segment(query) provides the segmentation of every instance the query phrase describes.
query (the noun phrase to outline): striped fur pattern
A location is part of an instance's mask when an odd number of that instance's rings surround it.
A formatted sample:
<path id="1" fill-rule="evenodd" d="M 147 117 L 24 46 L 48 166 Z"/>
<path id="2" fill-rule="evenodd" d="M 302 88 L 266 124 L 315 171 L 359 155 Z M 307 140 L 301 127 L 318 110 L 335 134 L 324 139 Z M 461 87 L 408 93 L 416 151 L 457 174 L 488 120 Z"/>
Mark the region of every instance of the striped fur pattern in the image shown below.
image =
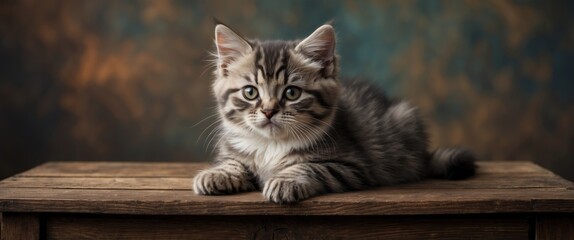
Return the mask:
<path id="1" fill-rule="evenodd" d="M 268 41 L 246 40 L 226 26 L 218 23 L 215 30 L 215 42 L 218 50 L 213 91 L 221 120 L 215 165 L 198 173 L 194 180 L 194 192 L 204 195 L 226 194 L 260 189 L 267 200 L 278 203 L 296 202 L 319 194 L 363 189 L 371 187 L 416 181 L 431 176 L 456 179 L 468 177 L 474 174 L 474 157 L 468 151 L 454 148 L 428 152 L 428 138 L 424 125 L 415 108 L 405 101 L 388 99 L 379 89 L 361 79 L 339 82 L 334 28 L 324 24 L 303 41 Z"/>

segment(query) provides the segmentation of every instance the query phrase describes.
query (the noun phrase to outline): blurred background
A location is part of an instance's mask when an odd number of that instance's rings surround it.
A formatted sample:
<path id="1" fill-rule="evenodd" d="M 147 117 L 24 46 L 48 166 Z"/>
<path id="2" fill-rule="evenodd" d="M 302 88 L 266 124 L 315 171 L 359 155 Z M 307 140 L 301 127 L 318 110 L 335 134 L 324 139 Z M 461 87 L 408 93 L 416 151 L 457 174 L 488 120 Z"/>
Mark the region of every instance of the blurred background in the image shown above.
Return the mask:
<path id="1" fill-rule="evenodd" d="M 398 0 L 394 1 L 266 1 L 172 1 L 168 0 L 142 1 L 41 0 L 33 1 L 0 0 L 0 179 L 47 161 L 209 161 L 212 151 L 206 147 L 213 117 L 197 124 L 214 112 L 210 91 L 211 74 L 206 61 L 212 46 L 214 25 L 212 17 L 216 17 L 248 37 L 292 39 L 305 37 L 322 24 L 333 19 L 338 35 L 338 51 L 341 58 L 341 75 L 346 77 L 360 76 L 370 78 L 391 95 L 410 99 L 425 114 L 432 136 L 432 146 L 462 145 L 475 150 L 482 160 L 530 160 L 574 181 L 574 1 L 481 0 L 417 1 Z"/>

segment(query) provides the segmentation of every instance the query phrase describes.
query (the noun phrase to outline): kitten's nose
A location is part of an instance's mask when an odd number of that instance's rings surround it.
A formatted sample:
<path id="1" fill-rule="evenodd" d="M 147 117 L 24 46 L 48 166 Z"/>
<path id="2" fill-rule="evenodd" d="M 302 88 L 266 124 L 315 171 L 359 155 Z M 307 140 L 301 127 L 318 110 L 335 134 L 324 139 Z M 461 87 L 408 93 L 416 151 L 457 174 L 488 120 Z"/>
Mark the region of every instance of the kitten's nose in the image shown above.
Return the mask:
<path id="1" fill-rule="evenodd" d="M 264 113 L 265 116 L 269 119 L 270 119 L 274 116 L 273 115 L 277 113 L 279 111 L 276 109 L 261 109 L 261 112 Z"/>

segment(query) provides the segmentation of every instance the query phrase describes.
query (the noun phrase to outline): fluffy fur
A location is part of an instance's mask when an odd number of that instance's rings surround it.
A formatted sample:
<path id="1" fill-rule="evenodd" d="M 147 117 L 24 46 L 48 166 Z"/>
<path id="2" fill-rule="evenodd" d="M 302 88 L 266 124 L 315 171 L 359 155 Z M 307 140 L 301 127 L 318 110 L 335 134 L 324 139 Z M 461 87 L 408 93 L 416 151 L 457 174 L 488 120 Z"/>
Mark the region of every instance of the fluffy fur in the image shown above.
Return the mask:
<path id="1" fill-rule="evenodd" d="M 213 93 L 216 98 L 221 122 L 215 165 L 198 173 L 194 180 L 193 188 L 196 193 L 205 195 L 224 194 L 260 189 L 267 200 L 278 203 L 296 202 L 322 193 L 347 191 L 420 180 L 429 176 L 451 179 L 461 179 L 473 175 L 475 171 L 474 156 L 466 150 L 453 148 L 436 150 L 433 154 L 428 151 L 428 138 L 424 125 L 415 108 L 405 101 L 388 99 L 381 90 L 363 80 L 339 81 L 334 28 L 324 24 L 303 41 L 268 41 L 246 40 L 223 24 L 218 24 L 215 29 L 215 43 L 218 49 Z"/>

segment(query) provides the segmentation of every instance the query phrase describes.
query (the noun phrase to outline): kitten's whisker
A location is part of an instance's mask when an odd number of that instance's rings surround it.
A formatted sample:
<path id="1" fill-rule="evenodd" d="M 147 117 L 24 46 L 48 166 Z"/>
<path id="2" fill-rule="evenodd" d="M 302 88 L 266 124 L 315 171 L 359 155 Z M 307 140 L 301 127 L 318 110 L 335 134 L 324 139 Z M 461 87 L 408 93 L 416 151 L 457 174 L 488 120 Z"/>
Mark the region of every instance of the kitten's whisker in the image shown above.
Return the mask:
<path id="1" fill-rule="evenodd" d="M 204 143 L 205 150 L 207 150 L 209 147 L 209 145 L 213 139 L 217 136 L 218 133 L 222 131 L 223 127 L 219 126 L 215 128 L 211 132 L 206 138 L 207 143 Z M 210 137 L 211 134 L 211 139 Z"/>
<path id="2" fill-rule="evenodd" d="M 315 144 L 319 144 L 318 147 L 320 147 L 325 150 L 331 155 L 332 152 L 334 147 L 336 146 L 336 142 L 330 134 L 323 129 L 321 128 L 317 128 L 314 125 L 293 119 L 289 119 L 288 121 L 292 123 L 297 123 L 298 127 L 305 130 L 313 135 L 316 135 L 316 138 L 313 142 L 308 136 L 307 139 L 312 142 L 311 143 L 313 147 L 314 150 L 315 148 Z M 327 123 L 322 121 L 322 122 L 326 124 Z M 329 138 L 330 139 L 326 139 L 325 137 Z"/>
<path id="3" fill-rule="evenodd" d="M 302 124 L 294 124 L 294 125 L 298 131 L 299 132 L 306 138 L 309 144 L 311 144 L 311 147 L 314 151 L 318 149 L 320 146 L 316 139 L 315 140 L 310 138 L 308 135 L 303 132 L 303 130 L 306 130 L 308 132 L 314 133 L 312 129 L 309 128 Z M 293 122 L 298 123 L 302 123 L 293 118 L 292 121 Z"/>
<path id="4" fill-rule="evenodd" d="M 224 128 L 222 127 L 224 126 L 218 125 L 220 126 L 217 126 L 212 130 L 211 131 L 206 137 L 206 141 L 207 140 L 216 136 L 218 131 L 219 131 Z"/>
<path id="5" fill-rule="evenodd" d="M 211 149 L 211 153 L 213 153 L 217 147 L 218 147 L 220 142 L 228 136 L 231 132 L 229 131 L 224 131 L 223 133 L 219 133 L 222 135 L 220 135 L 218 140 L 217 141 L 213 146 L 212 151 Z M 207 148 L 206 149 L 207 151 Z"/>
<path id="6" fill-rule="evenodd" d="M 310 145 L 310 146 L 313 151 L 317 151 L 316 150 L 318 146 L 316 146 L 316 141 L 314 141 L 307 136 L 303 131 L 303 128 L 302 130 L 300 125 L 296 127 L 297 131 L 298 132 L 303 136 Z"/>
<path id="7" fill-rule="evenodd" d="M 330 142 L 330 146 L 328 142 L 325 142 L 328 140 L 325 138 L 321 138 L 321 139 L 326 146 L 324 147 L 327 148 L 329 150 L 329 154 L 331 154 L 331 150 L 337 146 L 336 142 L 330 134 L 323 129 L 321 128 L 316 128 L 316 132 L 317 130 L 319 131 L 325 136 L 329 138 Z M 309 124 L 308 124 L 309 126 L 311 125 Z"/>
<path id="8" fill-rule="evenodd" d="M 216 114 L 212 114 L 204 118 L 190 127 L 188 128 L 192 128 L 209 119 L 215 117 L 217 117 L 219 113 L 214 113 Z"/>
<path id="9" fill-rule="evenodd" d="M 216 121 L 212 123 L 202 131 L 196 142 L 196 144 L 198 143 L 202 136 L 205 132 L 208 129 L 214 125 L 218 123 L 222 122 L 222 119 L 220 119 L 216 120 Z"/>
<path id="10" fill-rule="evenodd" d="M 297 133 L 301 135 L 301 140 L 299 141 L 303 142 L 304 140 L 303 138 L 307 139 L 307 143 L 308 141 L 311 145 L 311 149 L 315 149 L 315 141 L 313 141 L 310 139 L 309 138 L 298 125 L 295 129 Z M 307 147 L 307 144 L 304 145 Z"/>
<path id="11" fill-rule="evenodd" d="M 224 138 L 233 133 L 230 131 L 225 131 L 226 129 L 222 128 L 220 132 L 223 131 L 224 131 L 221 135 L 220 135 L 218 140 L 214 145 L 212 149 L 212 153 L 213 153 L 219 144 Z M 242 120 L 236 124 L 240 125 L 239 126 L 247 129 L 250 131 L 252 131 L 251 127 L 250 127 L 247 125 L 245 120 Z M 211 140 L 210 141 L 207 146 L 209 147 Z M 214 139 L 213 137 L 212 140 Z M 207 151 L 207 148 L 206 149 Z"/>
<path id="12" fill-rule="evenodd" d="M 211 141 L 213 141 L 217 135 L 221 134 L 221 132 L 225 129 L 221 128 L 219 128 L 217 129 L 215 134 L 213 134 L 213 136 L 209 141 L 209 143 L 208 141 L 206 146 L 205 144 L 205 151 L 207 151 L 207 148 L 208 150 L 211 143 Z M 221 137 L 218 139 L 221 139 L 222 136 L 218 136 Z M 215 149 L 215 146 L 212 148 Z"/>
<path id="13" fill-rule="evenodd" d="M 302 142 L 302 140 L 298 133 L 297 133 L 290 125 L 287 129 L 288 132 L 295 137 L 297 141 Z"/>
<path id="14" fill-rule="evenodd" d="M 201 78 L 205 73 L 208 70 L 216 70 L 217 66 L 218 56 L 218 54 L 213 52 L 207 51 L 208 55 L 212 57 L 211 58 L 207 58 L 203 61 L 207 62 L 206 67 L 205 65 L 204 69 L 200 75 Z"/>
<path id="15" fill-rule="evenodd" d="M 313 135 L 317 135 L 319 136 L 315 136 L 315 139 L 313 140 L 317 145 L 317 147 L 322 149 L 326 148 L 325 144 L 323 141 L 322 136 L 321 136 L 317 134 L 318 132 L 314 128 L 307 126 L 303 124 L 300 127 L 304 128 L 307 131 L 312 133 Z"/>
<path id="16" fill-rule="evenodd" d="M 313 119 L 323 124 L 323 126 L 325 126 L 331 129 L 336 133 L 337 131 L 332 125 L 326 122 L 316 118 Z M 331 142 L 332 145 L 333 143 L 333 146 L 336 146 L 336 142 L 333 138 L 328 132 L 323 129 L 320 130 L 324 133 L 324 134 L 330 138 Z M 310 125 L 309 123 L 308 125 Z"/>
<path id="17" fill-rule="evenodd" d="M 219 134 L 218 139 L 213 146 L 211 152 L 212 154 L 222 141 L 229 135 L 233 133 L 232 132 L 228 130 L 222 128 L 220 132 L 217 134 Z M 208 142 L 208 148 L 209 146 L 210 142 L 209 144 Z M 206 149 L 207 151 L 207 148 Z"/>

